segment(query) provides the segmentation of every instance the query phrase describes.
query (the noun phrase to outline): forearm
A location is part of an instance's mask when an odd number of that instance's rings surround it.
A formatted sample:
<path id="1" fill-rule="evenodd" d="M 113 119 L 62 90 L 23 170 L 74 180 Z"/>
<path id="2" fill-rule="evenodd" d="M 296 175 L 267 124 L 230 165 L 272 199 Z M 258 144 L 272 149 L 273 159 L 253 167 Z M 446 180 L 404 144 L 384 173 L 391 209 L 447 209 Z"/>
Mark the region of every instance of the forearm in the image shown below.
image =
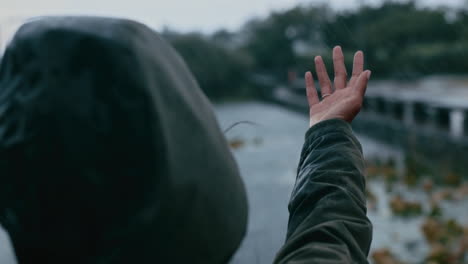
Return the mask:
<path id="1" fill-rule="evenodd" d="M 335 119 L 321 122 L 311 128 L 306 134 L 306 140 L 301 155 L 296 182 L 289 205 L 290 216 L 286 243 L 278 254 L 276 262 L 281 263 L 291 261 L 354 262 L 362 263 L 366 261 L 370 245 L 372 233 L 372 226 L 366 215 L 365 198 L 364 194 L 365 184 L 363 174 L 364 165 L 361 147 L 359 143 L 352 133 L 350 125 L 343 121 Z"/>

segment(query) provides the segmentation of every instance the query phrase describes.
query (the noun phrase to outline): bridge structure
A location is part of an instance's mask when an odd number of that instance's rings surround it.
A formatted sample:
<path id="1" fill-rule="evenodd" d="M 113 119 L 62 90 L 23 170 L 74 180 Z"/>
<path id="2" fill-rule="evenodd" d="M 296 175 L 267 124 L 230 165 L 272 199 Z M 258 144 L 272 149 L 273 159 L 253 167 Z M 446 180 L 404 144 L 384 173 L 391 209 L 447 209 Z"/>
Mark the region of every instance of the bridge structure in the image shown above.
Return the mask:
<path id="1" fill-rule="evenodd" d="M 369 83 L 361 112 L 358 117 L 353 123 L 353 128 L 359 133 L 400 148 L 410 157 L 439 174 L 457 173 L 468 176 L 468 76 L 434 76 L 418 80 L 404 81 L 374 81 Z M 289 84 L 277 86 L 272 90 L 269 99 L 284 106 L 307 114 L 309 109 L 305 94 L 305 86 L 303 80 L 297 80 Z"/>
<path id="2" fill-rule="evenodd" d="M 374 118 L 385 119 L 386 122 L 397 123 L 402 126 L 440 132 L 444 133 L 448 136 L 460 140 L 468 136 L 468 77 L 454 77 L 447 76 L 441 77 L 428 78 L 423 80 L 402 82 L 396 81 L 378 81 L 370 83 L 365 97 L 361 115 L 365 118 Z M 305 88 L 303 80 L 298 80 L 289 85 L 278 86 L 274 88 L 271 97 L 275 101 L 297 109 L 308 109 L 308 106 L 305 95 Z"/>

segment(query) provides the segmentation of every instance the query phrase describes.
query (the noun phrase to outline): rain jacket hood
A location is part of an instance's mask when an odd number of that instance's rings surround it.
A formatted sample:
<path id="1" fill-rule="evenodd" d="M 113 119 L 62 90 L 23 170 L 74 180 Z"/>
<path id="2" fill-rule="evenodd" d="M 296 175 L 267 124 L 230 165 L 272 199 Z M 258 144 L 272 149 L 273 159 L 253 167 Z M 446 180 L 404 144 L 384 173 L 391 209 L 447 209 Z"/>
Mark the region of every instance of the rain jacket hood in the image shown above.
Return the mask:
<path id="1" fill-rule="evenodd" d="M 0 68 L 0 221 L 9 234 L 20 263 L 36 263 L 40 260 L 51 263 L 223 263 L 229 260 L 245 234 L 247 217 L 247 203 L 243 184 L 236 165 L 218 125 L 211 106 L 182 60 L 170 46 L 156 33 L 144 25 L 129 20 L 87 17 L 48 17 L 30 21 L 21 27 L 4 54 Z"/>

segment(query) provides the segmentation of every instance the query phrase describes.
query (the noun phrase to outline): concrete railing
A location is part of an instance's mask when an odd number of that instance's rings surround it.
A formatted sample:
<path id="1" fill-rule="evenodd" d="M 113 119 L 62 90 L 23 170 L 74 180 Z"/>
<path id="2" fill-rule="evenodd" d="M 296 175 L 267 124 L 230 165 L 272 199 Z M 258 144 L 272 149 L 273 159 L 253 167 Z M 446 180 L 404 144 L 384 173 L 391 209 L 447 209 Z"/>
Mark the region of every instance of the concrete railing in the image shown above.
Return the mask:
<path id="1" fill-rule="evenodd" d="M 412 87 L 405 87 L 408 91 L 391 91 L 383 89 L 368 89 L 364 102 L 362 111 L 353 123 L 353 128 L 358 134 L 372 138 L 387 145 L 403 150 L 404 157 L 408 157 L 431 173 L 437 180 L 441 180 L 443 175 L 451 172 L 466 176 L 468 160 L 468 90 L 464 89 L 457 95 L 453 91 L 447 91 L 446 95 L 441 92 L 439 97 L 433 93 L 424 93 Z M 265 98 L 302 113 L 308 114 L 308 105 L 303 86 L 292 87 L 284 85 L 271 87 Z M 467 92 L 463 96 L 463 91 Z"/>
<path id="2" fill-rule="evenodd" d="M 381 96 L 377 96 L 367 95 L 365 99 L 362 111 L 365 113 L 370 113 L 401 122 L 408 127 L 415 126 L 420 127 L 424 127 L 443 130 L 455 138 L 460 138 L 464 136 L 468 136 L 468 120 L 466 117 L 468 113 L 468 107 L 453 106 L 415 100 L 388 98 Z"/>
<path id="3" fill-rule="evenodd" d="M 382 85 L 380 82 L 372 83 L 372 89 L 368 89 L 364 102 L 361 117 L 369 116 L 391 120 L 398 123 L 407 128 L 417 128 L 425 130 L 435 130 L 446 133 L 454 139 L 468 138 L 468 77 L 460 78 L 452 77 L 448 79 L 441 78 L 433 80 L 429 78 L 425 81 L 409 83 L 389 83 Z M 308 107 L 305 96 L 304 80 L 299 79 L 294 82 L 284 86 L 276 86 L 272 91 L 272 96 L 275 101 L 282 103 L 294 108 L 303 109 Z"/>

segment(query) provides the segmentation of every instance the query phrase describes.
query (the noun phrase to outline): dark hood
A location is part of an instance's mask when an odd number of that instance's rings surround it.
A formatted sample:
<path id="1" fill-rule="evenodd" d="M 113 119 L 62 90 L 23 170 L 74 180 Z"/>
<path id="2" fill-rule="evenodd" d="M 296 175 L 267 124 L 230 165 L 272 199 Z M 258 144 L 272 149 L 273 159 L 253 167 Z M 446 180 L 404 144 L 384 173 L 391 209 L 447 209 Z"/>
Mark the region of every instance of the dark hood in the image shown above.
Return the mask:
<path id="1" fill-rule="evenodd" d="M 0 68 L 0 221 L 10 235 L 20 263 L 52 263 L 222 263 L 227 261 L 237 248 L 246 231 L 247 209 L 245 192 L 237 167 L 218 125 L 211 106 L 182 60 L 160 36 L 144 25 L 127 20 L 85 17 L 53 17 L 34 20 L 21 27 L 4 54 Z"/>

